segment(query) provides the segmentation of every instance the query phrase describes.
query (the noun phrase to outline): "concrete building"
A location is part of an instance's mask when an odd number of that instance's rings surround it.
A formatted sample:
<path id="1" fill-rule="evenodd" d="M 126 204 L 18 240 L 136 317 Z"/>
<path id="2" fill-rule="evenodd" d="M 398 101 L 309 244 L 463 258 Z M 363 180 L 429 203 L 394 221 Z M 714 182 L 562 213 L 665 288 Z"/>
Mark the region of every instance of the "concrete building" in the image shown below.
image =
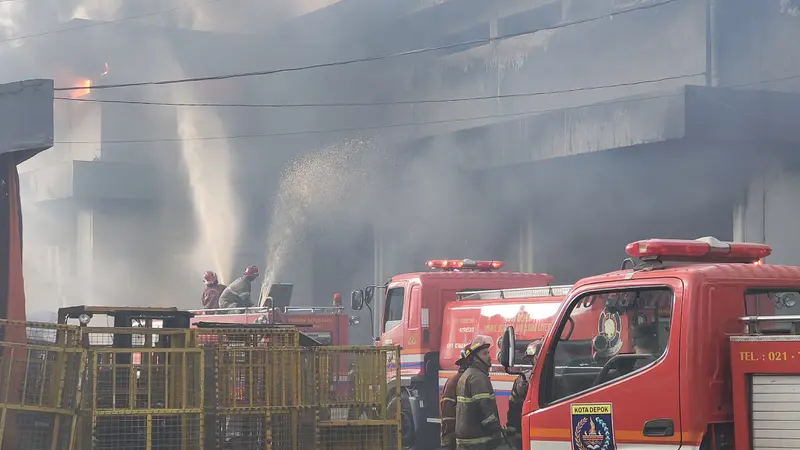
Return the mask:
<path id="1" fill-rule="evenodd" d="M 717 238 L 765 242 L 776 247 L 771 262 L 798 264 L 791 225 L 798 209 L 791 200 L 796 192 L 796 131 L 800 69 L 792 63 L 798 56 L 800 1 L 689 0 L 663 1 L 610 0 L 496 1 L 451 0 L 410 7 L 383 16 L 368 39 L 371 54 L 398 52 L 542 29 L 536 35 L 427 53 L 382 63 L 374 72 L 387 85 L 397 86 L 381 98 L 489 96 L 499 100 L 445 105 L 414 104 L 383 117 L 390 123 L 490 115 L 507 117 L 414 127 L 392 137 L 398 153 L 443 153 L 459 171 L 458 184 L 474 187 L 457 206 L 440 203 L 437 211 L 422 194 L 381 210 L 407 226 L 375 232 L 372 281 L 381 282 L 395 273 L 419 269 L 427 258 L 502 258 L 512 270 L 550 272 L 562 283 L 618 267 L 626 243 L 652 237 L 692 238 L 714 234 Z M 315 21 L 337 22 L 366 2 L 345 0 L 316 13 Z M 427 216 L 425 238 L 408 243 L 414 220 L 400 218 Z M 517 95 L 526 92 L 552 92 L 556 95 Z"/>
<path id="2" fill-rule="evenodd" d="M 138 69 L 158 54 L 157 64 L 146 64 L 149 79 L 174 77 L 175 64 L 188 74 L 231 72 L 296 66 L 449 45 L 540 29 L 537 34 L 480 45 L 476 43 L 409 56 L 262 78 L 196 85 L 203 100 L 285 102 L 390 102 L 424 98 L 491 97 L 495 99 L 347 109 L 347 114 L 324 108 L 220 114 L 223 134 L 249 133 L 262 127 L 265 131 L 393 127 L 360 133 L 380 135 L 381 146 L 393 148 L 392 163 L 379 174 L 395 194 L 368 205 L 374 223 L 359 226 L 346 221 L 318 227 L 294 247 L 282 280 L 296 283 L 296 301 L 323 303 L 335 292 L 421 268 L 426 258 L 502 258 L 511 270 L 551 272 L 562 282 L 618 267 L 626 243 L 640 238 L 713 236 L 766 242 L 775 246 L 774 262 L 795 263 L 791 203 L 796 177 L 793 157 L 799 69 L 795 67 L 800 2 L 728 0 L 578 0 L 382 2 L 342 0 L 260 36 L 232 36 L 175 30 L 143 31 L 127 25 L 109 48 L 124 47 L 126 39 L 145 43 L 122 58 L 80 63 L 101 74 L 103 62 L 109 62 L 108 82 L 127 81 L 125 65 Z M 200 290 L 197 274 L 185 271 L 196 237 L 188 175 L 173 170 L 181 165 L 179 144 L 164 142 L 153 145 L 107 141 L 135 140 L 138 135 L 174 137 L 179 120 L 174 109 L 73 103 L 56 105 L 57 129 L 55 149 L 37 158 L 22 177 L 42 211 L 68 210 L 73 220 L 59 230 L 72 245 L 42 245 L 42 262 L 67 258 L 72 264 L 41 265 L 38 270 L 56 274 L 59 295 L 76 302 L 67 280 L 117 278 L 117 271 L 135 274 L 126 284 L 93 294 L 96 300 L 135 290 L 141 281 L 157 283 L 161 295 L 147 302 L 192 305 Z M 344 132 L 228 142 L 240 174 L 234 192 L 246 206 L 231 272 L 235 273 L 262 253 L 279 172 L 288 159 L 353 133 Z M 114 269 L 94 253 L 99 246 L 111 253 L 137 255 Z M 196 55 L 203 48 L 225 60 L 210 66 Z M 123 91 L 113 98 L 148 99 L 148 93 Z M 61 274 L 56 267 L 77 267 L 77 273 Z M 106 144 L 61 144 L 57 141 L 92 141 Z M 157 52 L 167 41 L 178 52 Z M 104 55 L 101 47 L 85 54 Z"/>
<path id="3" fill-rule="evenodd" d="M 52 149 L 23 164 L 20 169 L 23 200 L 27 222 L 25 266 L 29 296 L 39 299 L 38 309 L 50 310 L 61 306 L 79 304 L 141 304 L 194 306 L 190 283 L 197 288 L 199 276 L 184 269 L 193 255 L 197 231 L 189 179 L 193 175 L 184 168 L 181 145 L 177 141 L 181 117 L 175 108 L 147 108 L 121 104 L 55 100 L 56 143 Z M 19 60 L 13 66 L 23 72 L 56 74 L 57 86 L 81 86 L 85 79 L 96 85 L 124 80 L 130 72 L 147 79 L 169 78 L 178 71 L 195 72 L 197 57 L 174 58 L 185 41 L 225 56 L 218 46 L 240 46 L 243 40 L 234 36 L 147 27 L 119 26 L 109 35 L 100 27 L 87 29 L 90 36 L 67 34 L 58 42 L 29 42 L 18 49 Z M 221 84 L 198 87 L 206 99 L 237 98 L 237 86 Z M 174 97 L 155 92 L 117 91 L 110 97 L 124 101 L 158 97 L 163 101 Z M 96 91 L 60 91 L 57 96 L 91 100 L 99 98 Z"/>

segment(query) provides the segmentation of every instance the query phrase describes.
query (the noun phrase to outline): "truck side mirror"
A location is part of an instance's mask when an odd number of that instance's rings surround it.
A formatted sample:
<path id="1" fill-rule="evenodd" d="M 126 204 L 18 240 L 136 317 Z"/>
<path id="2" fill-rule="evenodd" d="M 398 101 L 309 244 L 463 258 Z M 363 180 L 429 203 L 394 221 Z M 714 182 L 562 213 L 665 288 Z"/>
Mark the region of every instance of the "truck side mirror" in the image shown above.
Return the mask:
<path id="1" fill-rule="evenodd" d="M 507 369 L 509 368 L 513 368 L 515 363 L 515 334 L 513 326 L 510 326 L 505 328 L 502 338 L 502 346 L 501 344 L 499 359 L 502 366 Z"/>
<path id="2" fill-rule="evenodd" d="M 363 293 L 363 300 L 367 305 L 371 305 L 374 296 L 375 288 L 374 286 L 369 286 L 367 287 L 366 287 Z"/>
<path id="3" fill-rule="evenodd" d="M 364 292 L 361 290 L 354 290 L 351 294 L 351 308 L 357 311 L 362 309 L 364 305 Z"/>

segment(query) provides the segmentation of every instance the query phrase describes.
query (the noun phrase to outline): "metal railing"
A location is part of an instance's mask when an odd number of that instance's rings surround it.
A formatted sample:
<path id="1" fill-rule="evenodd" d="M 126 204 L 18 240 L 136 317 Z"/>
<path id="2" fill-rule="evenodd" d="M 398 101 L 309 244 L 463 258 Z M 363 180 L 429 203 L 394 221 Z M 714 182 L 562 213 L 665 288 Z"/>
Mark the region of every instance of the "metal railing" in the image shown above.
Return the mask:
<path id="1" fill-rule="evenodd" d="M 266 314 L 270 312 L 272 308 L 259 306 L 252 306 L 250 307 L 217 308 L 202 309 L 190 310 L 188 311 L 196 315 L 204 315 L 227 314 L 254 315 Z"/>
<path id="2" fill-rule="evenodd" d="M 560 296 L 567 296 L 573 285 L 557 285 L 555 286 L 547 286 L 524 288 L 501 289 L 493 290 L 469 291 L 461 292 L 457 293 L 457 300 L 477 300 L 500 299 L 513 299 Z"/>
<path id="3" fill-rule="evenodd" d="M 744 334 L 787 334 L 796 335 L 800 334 L 800 315 L 771 315 L 767 316 L 746 316 L 738 318 L 744 325 Z M 765 325 L 771 325 L 766 328 Z M 782 327 L 780 325 L 789 325 Z"/>

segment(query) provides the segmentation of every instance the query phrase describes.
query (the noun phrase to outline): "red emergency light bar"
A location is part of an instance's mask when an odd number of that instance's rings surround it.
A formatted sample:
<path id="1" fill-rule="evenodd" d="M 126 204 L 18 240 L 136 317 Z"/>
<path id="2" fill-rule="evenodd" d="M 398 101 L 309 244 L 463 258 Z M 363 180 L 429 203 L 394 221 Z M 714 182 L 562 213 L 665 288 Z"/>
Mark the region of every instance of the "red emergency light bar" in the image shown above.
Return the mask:
<path id="1" fill-rule="evenodd" d="M 626 252 L 629 256 L 641 259 L 656 259 L 664 261 L 705 262 L 724 262 L 761 263 L 761 259 L 770 255 L 772 250 L 770 246 L 763 244 L 731 242 L 723 242 L 711 237 L 694 240 L 658 239 L 652 239 L 633 242 L 626 246 Z"/>
<path id="2" fill-rule="evenodd" d="M 475 261 L 468 259 L 462 260 L 431 260 L 426 262 L 426 266 L 432 269 L 455 270 L 469 270 L 488 271 L 500 269 L 504 266 L 504 263 L 500 261 Z"/>

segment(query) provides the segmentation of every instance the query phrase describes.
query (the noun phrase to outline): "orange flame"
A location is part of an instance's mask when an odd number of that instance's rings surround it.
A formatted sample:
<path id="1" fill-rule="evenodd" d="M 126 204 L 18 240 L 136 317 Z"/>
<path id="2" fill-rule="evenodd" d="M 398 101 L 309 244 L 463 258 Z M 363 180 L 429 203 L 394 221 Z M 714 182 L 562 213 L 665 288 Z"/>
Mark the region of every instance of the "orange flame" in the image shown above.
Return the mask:
<path id="1" fill-rule="evenodd" d="M 70 95 L 71 99 L 83 97 L 87 95 L 91 92 L 92 81 L 89 79 L 85 79 L 77 86 L 83 89 L 77 89 L 72 91 Z"/>

